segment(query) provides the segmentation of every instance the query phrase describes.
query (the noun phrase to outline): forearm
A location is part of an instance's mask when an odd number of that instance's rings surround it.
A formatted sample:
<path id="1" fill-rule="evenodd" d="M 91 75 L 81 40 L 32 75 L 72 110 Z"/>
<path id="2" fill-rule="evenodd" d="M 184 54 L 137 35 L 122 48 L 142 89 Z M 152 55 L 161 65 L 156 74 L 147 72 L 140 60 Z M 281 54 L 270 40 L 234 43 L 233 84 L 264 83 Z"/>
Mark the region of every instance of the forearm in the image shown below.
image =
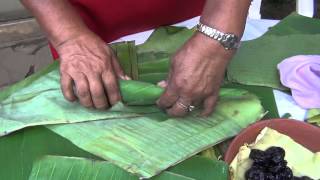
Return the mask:
<path id="1" fill-rule="evenodd" d="M 201 22 L 205 24 L 216 28 L 224 32 L 234 33 L 240 37 L 242 36 L 244 29 L 247 15 L 251 0 L 207 0 L 201 17 Z"/>
<path id="2" fill-rule="evenodd" d="M 82 33 L 89 32 L 88 28 L 86 26 L 83 22 L 80 17 L 75 10 L 67 0 L 21 0 L 25 7 L 29 9 L 36 18 L 45 32 L 46 32 L 47 36 L 54 46 L 61 44 L 71 38 L 77 36 Z"/>

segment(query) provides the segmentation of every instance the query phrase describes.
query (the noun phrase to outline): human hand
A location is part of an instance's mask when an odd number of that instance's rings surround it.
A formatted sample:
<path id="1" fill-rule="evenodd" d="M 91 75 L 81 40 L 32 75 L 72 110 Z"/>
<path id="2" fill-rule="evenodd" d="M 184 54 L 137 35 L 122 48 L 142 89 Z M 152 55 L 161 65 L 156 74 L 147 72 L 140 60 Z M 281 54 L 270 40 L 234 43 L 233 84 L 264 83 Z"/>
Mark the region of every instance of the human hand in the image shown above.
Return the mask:
<path id="1" fill-rule="evenodd" d="M 201 114 L 203 116 L 208 116 L 213 112 L 218 96 L 220 86 L 224 77 L 225 71 L 229 61 L 234 53 L 233 51 L 227 51 L 217 42 L 197 32 L 193 37 L 186 42 L 176 53 L 171 60 L 171 67 L 166 84 L 162 83 L 166 88 L 164 93 L 160 98 L 157 103 L 160 108 L 165 109 L 168 114 L 172 116 L 179 116 L 177 117 L 185 116 L 188 112 L 188 107 L 193 106 L 198 106 L 203 105 L 203 110 Z"/>
<path id="2" fill-rule="evenodd" d="M 117 78 L 128 79 L 124 74 L 119 64 L 115 55 L 110 47 L 97 36 L 90 32 L 88 33 L 84 33 L 68 40 L 56 47 L 61 59 L 60 67 L 61 81 L 61 88 L 65 98 L 70 101 L 74 101 L 78 98 L 81 104 L 86 107 L 94 107 L 98 109 L 104 109 L 109 107 L 121 100 Z"/>

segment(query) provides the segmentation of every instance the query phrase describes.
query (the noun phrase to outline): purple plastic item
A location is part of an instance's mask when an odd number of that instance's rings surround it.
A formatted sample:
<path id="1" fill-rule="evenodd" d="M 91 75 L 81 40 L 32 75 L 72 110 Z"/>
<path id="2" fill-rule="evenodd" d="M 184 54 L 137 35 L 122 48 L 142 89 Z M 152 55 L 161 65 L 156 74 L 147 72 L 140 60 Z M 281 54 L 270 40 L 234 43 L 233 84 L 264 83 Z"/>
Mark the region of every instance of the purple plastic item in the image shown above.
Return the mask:
<path id="1" fill-rule="evenodd" d="M 292 94 L 293 98 L 297 103 L 300 107 L 307 109 L 316 108 L 320 108 L 320 55 L 297 55 L 299 56 L 294 56 L 286 59 L 281 62 L 278 67 L 280 74 L 280 79 L 282 84 L 287 87 L 291 89 Z"/>

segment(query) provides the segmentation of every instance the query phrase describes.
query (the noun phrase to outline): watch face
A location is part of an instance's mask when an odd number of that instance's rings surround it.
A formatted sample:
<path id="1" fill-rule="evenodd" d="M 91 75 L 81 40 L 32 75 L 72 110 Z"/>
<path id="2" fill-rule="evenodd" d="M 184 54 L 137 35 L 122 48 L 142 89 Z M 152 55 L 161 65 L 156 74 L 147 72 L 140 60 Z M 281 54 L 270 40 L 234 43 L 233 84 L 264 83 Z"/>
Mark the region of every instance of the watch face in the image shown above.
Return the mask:
<path id="1" fill-rule="evenodd" d="M 231 49 L 235 48 L 236 44 L 238 41 L 238 39 L 235 35 L 231 34 L 225 34 L 225 38 L 223 38 L 222 42 L 221 42 L 226 49 Z"/>

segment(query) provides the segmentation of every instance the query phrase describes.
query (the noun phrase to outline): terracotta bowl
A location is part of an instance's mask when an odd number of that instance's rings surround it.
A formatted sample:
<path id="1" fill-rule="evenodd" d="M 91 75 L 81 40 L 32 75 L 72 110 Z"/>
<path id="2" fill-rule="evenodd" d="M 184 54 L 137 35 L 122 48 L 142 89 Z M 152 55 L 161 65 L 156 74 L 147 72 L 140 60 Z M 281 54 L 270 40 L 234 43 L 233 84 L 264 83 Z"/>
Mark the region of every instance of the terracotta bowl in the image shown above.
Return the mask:
<path id="1" fill-rule="evenodd" d="M 317 127 L 304 122 L 294 120 L 284 119 L 272 119 L 270 120 L 266 120 L 260 121 L 252 125 L 245 129 L 237 136 L 235 138 L 231 143 L 225 155 L 224 160 L 229 164 L 230 164 L 238 152 L 240 147 L 246 143 L 253 143 L 257 136 L 264 127 L 269 127 L 276 130 L 281 133 L 287 135 L 303 146 L 314 152 L 320 152 L 320 128 Z"/>

